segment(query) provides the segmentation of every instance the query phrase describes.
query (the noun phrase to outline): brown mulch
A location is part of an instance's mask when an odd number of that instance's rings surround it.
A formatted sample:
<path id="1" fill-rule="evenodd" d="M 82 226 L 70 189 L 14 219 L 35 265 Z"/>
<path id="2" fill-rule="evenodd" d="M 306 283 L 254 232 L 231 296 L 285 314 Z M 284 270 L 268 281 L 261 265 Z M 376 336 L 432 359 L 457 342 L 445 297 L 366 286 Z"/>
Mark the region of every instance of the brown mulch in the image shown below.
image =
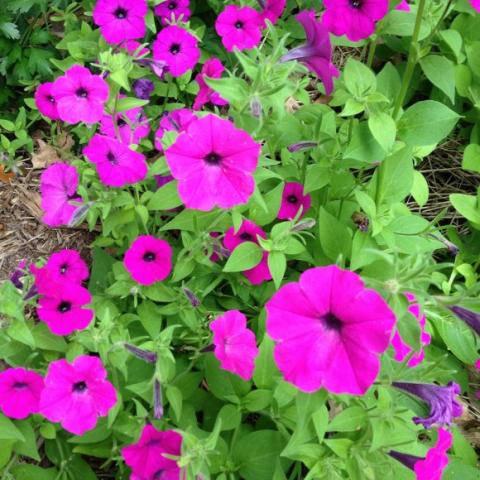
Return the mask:
<path id="1" fill-rule="evenodd" d="M 94 238 L 94 234 L 82 228 L 69 228 L 53 229 L 46 226 L 41 222 L 42 212 L 40 206 L 40 196 L 38 192 L 39 178 L 42 170 L 34 170 L 30 165 L 26 167 L 22 166 L 22 173 L 14 177 L 9 184 L 0 181 L 0 281 L 6 279 L 15 268 L 21 260 L 26 260 L 28 264 L 49 256 L 53 252 L 67 248 L 76 249 L 80 251 L 84 259 L 88 261 L 90 257 L 89 245 Z"/>

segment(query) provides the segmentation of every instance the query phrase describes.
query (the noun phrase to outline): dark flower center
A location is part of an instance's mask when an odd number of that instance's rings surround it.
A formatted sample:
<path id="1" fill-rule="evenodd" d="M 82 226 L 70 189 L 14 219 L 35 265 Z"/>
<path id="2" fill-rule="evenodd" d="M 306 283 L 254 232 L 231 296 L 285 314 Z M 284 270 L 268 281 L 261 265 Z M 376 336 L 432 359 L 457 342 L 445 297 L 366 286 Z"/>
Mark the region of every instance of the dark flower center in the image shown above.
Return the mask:
<path id="1" fill-rule="evenodd" d="M 148 251 L 143 255 L 143 260 L 146 262 L 153 262 L 156 258 L 156 256 L 154 252 Z"/>
<path id="2" fill-rule="evenodd" d="M 221 162 L 222 158 L 220 155 L 214 152 L 212 152 L 210 153 L 204 157 L 205 162 L 208 164 L 213 165 L 217 165 Z"/>
<path id="3" fill-rule="evenodd" d="M 122 127 L 126 125 L 127 125 L 127 123 L 123 118 L 119 118 L 118 120 L 117 118 L 117 123 L 118 127 Z"/>
<path id="4" fill-rule="evenodd" d="M 87 389 L 87 384 L 83 381 L 78 382 L 74 383 L 72 388 L 73 392 L 82 393 Z"/>
<path id="5" fill-rule="evenodd" d="M 13 386 L 14 389 L 16 389 L 20 390 L 25 389 L 28 385 L 27 383 L 23 382 L 15 382 Z"/>
<path id="6" fill-rule="evenodd" d="M 333 313 L 329 312 L 321 318 L 323 325 L 329 330 L 340 331 L 342 327 L 343 324 L 341 320 L 336 317 Z"/>
<path id="7" fill-rule="evenodd" d="M 161 469 L 154 473 L 153 480 L 161 480 L 163 476 L 164 469 Z"/>
<path id="8" fill-rule="evenodd" d="M 125 19 L 127 16 L 127 10 L 121 7 L 120 7 L 115 10 L 114 14 L 117 19 Z"/>
<path id="9" fill-rule="evenodd" d="M 242 29 L 244 25 L 242 21 L 238 20 L 234 25 L 236 29 Z"/>
<path id="10" fill-rule="evenodd" d="M 55 98 L 53 96 L 49 95 L 46 96 L 48 97 L 46 97 L 49 102 L 54 104 L 55 102 Z"/>
<path id="11" fill-rule="evenodd" d="M 352 7 L 357 9 L 361 8 L 363 1 L 364 0 L 349 0 L 350 4 Z"/>
<path id="12" fill-rule="evenodd" d="M 159 439 L 157 438 L 153 438 L 149 440 L 148 441 L 145 445 L 146 447 L 150 447 L 158 445 L 162 443 L 163 442 Z"/>
<path id="13" fill-rule="evenodd" d="M 287 197 L 287 202 L 292 204 L 296 204 L 298 202 L 298 198 L 294 195 L 292 194 Z"/>
<path id="14" fill-rule="evenodd" d="M 117 160 L 114 154 L 110 151 L 109 151 L 107 155 L 107 158 L 109 162 L 113 165 L 115 165 L 117 164 Z"/>
<path id="15" fill-rule="evenodd" d="M 177 6 L 177 2 L 173 1 L 171 1 L 168 5 L 168 9 L 170 10 L 174 10 L 176 9 L 178 5 Z"/>
<path id="16" fill-rule="evenodd" d="M 77 89 L 76 92 L 75 91 L 77 97 L 83 98 L 87 98 L 88 96 L 88 92 L 85 88 L 81 87 Z"/>
<path id="17" fill-rule="evenodd" d="M 175 43 L 173 44 L 172 44 L 169 51 L 174 55 L 178 54 L 180 52 L 181 48 L 180 44 L 176 43 Z"/>
<path id="18" fill-rule="evenodd" d="M 253 238 L 251 234 L 247 232 L 242 232 L 244 233 L 240 234 L 240 239 L 247 241 L 249 241 L 253 240 Z"/>
<path id="19" fill-rule="evenodd" d="M 60 272 L 61 274 L 65 274 L 68 268 L 68 264 L 66 263 L 65 263 L 60 266 Z"/>
<path id="20" fill-rule="evenodd" d="M 58 305 L 57 310 L 62 313 L 66 313 L 66 312 L 70 311 L 72 306 L 70 302 L 66 301 L 63 301 Z"/>

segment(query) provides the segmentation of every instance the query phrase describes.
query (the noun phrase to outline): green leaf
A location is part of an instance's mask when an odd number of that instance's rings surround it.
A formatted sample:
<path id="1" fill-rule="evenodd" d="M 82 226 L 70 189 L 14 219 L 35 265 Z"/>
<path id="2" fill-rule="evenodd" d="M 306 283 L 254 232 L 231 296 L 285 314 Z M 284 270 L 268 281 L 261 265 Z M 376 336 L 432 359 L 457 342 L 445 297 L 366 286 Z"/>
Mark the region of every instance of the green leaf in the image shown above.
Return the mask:
<path id="1" fill-rule="evenodd" d="M 449 134 L 460 118 L 458 114 L 439 102 L 431 100 L 427 100 L 416 103 L 405 111 L 398 124 L 398 135 L 401 140 L 412 146 L 429 146 L 437 144 Z"/>
<path id="2" fill-rule="evenodd" d="M 97 294 L 109 286 L 108 275 L 111 271 L 112 267 L 115 262 L 114 258 L 102 249 L 94 246 L 93 251 L 93 256 L 91 274 L 88 286 L 90 293 Z"/>
<path id="3" fill-rule="evenodd" d="M 147 100 L 137 99 L 139 98 L 125 97 L 127 98 L 122 98 L 117 101 L 116 109 L 117 113 L 123 112 L 132 109 L 145 106 L 150 102 Z"/>
<path id="4" fill-rule="evenodd" d="M 174 412 L 176 419 L 178 420 L 181 418 L 183 398 L 180 389 L 172 385 L 168 385 L 166 388 L 166 397 L 168 401 Z"/>
<path id="5" fill-rule="evenodd" d="M 26 440 L 17 442 L 14 447 L 14 451 L 19 454 L 33 459 L 37 461 L 41 461 L 39 454 L 37 446 L 37 441 L 36 437 L 35 432 L 29 420 L 25 420 L 21 421 L 17 421 L 16 426 Z"/>
<path id="6" fill-rule="evenodd" d="M 389 153 L 395 141 L 396 133 L 397 130 L 395 122 L 391 116 L 382 112 L 372 114 L 368 120 L 368 124 L 370 131 L 375 139 L 386 153 Z"/>
<path id="7" fill-rule="evenodd" d="M 23 302 L 22 297 L 20 293 L 15 287 L 12 282 L 8 281 L 4 281 L 0 286 L 0 296 L 1 300 L 0 305 L 0 313 L 12 318 L 16 319 L 20 321 L 24 321 L 23 306 Z"/>
<path id="8" fill-rule="evenodd" d="M 11 22 L 1 22 L 0 25 L 0 31 L 5 37 L 10 39 L 13 40 L 18 40 L 20 37 L 20 33 L 17 25 Z"/>
<path id="9" fill-rule="evenodd" d="M 18 440 L 24 442 L 25 438 L 19 429 L 15 426 L 11 420 L 10 420 L 4 415 L 0 412 L 0 440 Z"/>
<path id="10" fill-rule="evenodd" d="M 253 376 L 253 380 L 257 388 L 270 388 L 274 385 L 276 381 L 275 377 L 280 375 L 279 374 L 278 370 L 273 360 L 273 356 L 274 342 L 266 335 L 265 335 L 259 347 L 259 354 L 255 361 L 255 368 Z"/>
<path id="11" fill-rule="evenodd" d="M 264 389 L 258 389 L 250 392 L 246 395 L 242 401 L 245 408 L 249 411 L 253 412 L 262 410 L 266 408 L 271 404 L 272 400 L 272 391 Z"/>
<path id="12" fill-rule="evenodd" d="M 328 426 L 327 431 L 332 432 L 336 431 L 339 432 L 345 432 L 354 431 L 360 429 L 366 422 L 367 417 L 365 409 L 357 406 L 352 406 L 342 411 L 334 417 L 331 421 Z"/>
<path id="13" fill-rule="evenodd" d="M 241 422 L 241 415 L 239 409 L 235 405 L 227 404 L 222 407 L 218 413 L 217 420 L 221 418 L 221 430 L 224 431 L 233 430 L 239 426 Z"/>
<path id="14" fill-rule="evenodd" d="M 239 475 L 246 480 L 272 480 L 275 469 L 275 463 L 286 443 L 284 438 L 279 432 L 271 430 L 259 430 L 245 435 L 234 445 L 233 452 L 233 459 L 239 467 Z"/>
<path id="15" fill-rule="evenodd" d="M 424 73 L 431 83 L 441 90 L 450 100 L 453 104 L 455 100 L 455 72 L 454 65 L 450 60 L 445 57 L 437 55 L 428 55 L 420 60 L 420 64 Z"/>
<path id="16" fill-rule="evenodd" d="M 130 86 L 129 82 L 128 73 L 124 70 L 119 70 L 112 72 L 109 77 L 109 78 L 113 81 L 118 85 L 128 91 L 130 91 Z"/>
<path id="17" fill-rule="evenodd" d="M 58 472 L 56 468 L 52 468 L 44 469 L 40 467 L 34 465 L 26 464 L 21 464 L 13 467 L 11 471 L 14 476 L 15 480 L 54 480 L 58 479 Z"/>
<path id="18" fill-rule="evenodd" d="M 48 350 L 55 351 L 63 353 L 67 351 L 67 345 L 63 337 L 52 334 L 44 323 L 39 323 L 33 328 L 32 332 L 34 340 L 36 347 L 44 350 Z"/>
<path id="19" fill-rule="evenodd" d="M 318 440 L 321 442 L 323 441 L 327 428 L 329 421 L 329 413 L 327 408 L 325 405 L 321 405 L 317 411 L 312 414 L 312 420 Z"/>
<path id="20" fill-rule="evenodd" d="M 304 193 L 306 194 L 320 189 L 327 185 L 330 181 L 331 175 L 331 168 L 329 167 L 318 164 L 315 164 L 307 166 L 307 171 L 305 179 Z"/>
<path id="21" fill-rule="evenodd" d="M 156 191 L 150 199 L 147 206 L 149 210 L 153 211 L 160 210 L 169 210 L 177 207 L 182 205 L 182 202 L 178 195 L 177 188 L 177 181 L 171 181 L 160 188 Z"/>
<path id="22" fill-rule="evenodd" d="M 348 91 L 357 98 L 361 98 L 376 90 L 376 78 L 374 73 L 364 64 L 350 57 L 345 65 L 343 74 L 345 85 Z"/>
<path id="23" fill-rule="evenodd" d="M 414 170 L 413 175 L 413 182 L 411 190 L 411 194 L 419 206 L 422 207 L 428 202 L 429 194 L 429 187 L 427 182 L 424 176 L 420 171 Z"/>
<path id="24" fill-rule="evenodd" d="M 286 258 L 284 253 L 275 251 L 271 251 L 268 256 L 268 267 L 273 279 L 276 288 L 279 288 L 283 279 L 286 269 Z"/>
<path id="25" fill-rule="evenodd" d="M 232 76 L 226 78 L 217 79 L 205 77 L 205 81 L 207 85 L 217 92 L 236 109 L 241 109 L 245 105 L 248 100 L 250 87 L 246 81 L 240 78 Z"/>
<path id="26" fill-rule="evenodd" d="M 331 215 L 328 211 L 321 207 L 319 217 L 319 235 L 321 247 L 325 253 L 332 261 L 336 262 L 339 257 L 345 258 L 349 257 L 351 252 L 352 236 L 351 231 L 342 223 L 338 219 Z"/>
<path id="27" fill-rule="evenodd" d="M 13 339 L 30 347 L 35 349 L 35 341 L 30 329 L 24 320 L 14 320 L 10 325 L 7 330 L 8 335 Z"/>
<path id="28" fill-rule="evenodd" d="M 451 194 L 449 198 L 451 203 L 458 212 L 468 220 L 476 224 L 480 224 L 480 207 L 478 203 L 477 197 L 469 195 L 463 194 Z"/>
<path id="29" fill-rule="evenodd" d="M 383 160 L 385 157 L 386 153 L 371 133 L 367 122 L 361 122 L 354 127 L 351 140 L 344 152 L 344 158 L 356 160 L 370 164 L 376 162 Z"/>
<path id="30" fill-rule="evenodd" d="M 252 242 L 243 242 L 235 248 L 224 267 L 223 271 L 228 272 L 242 272 L 250 269 L 259 264 L 263 257 L 263 251 L 260 246 Z"/>
<path id="31" fill-rule="evenodd" d="M 478 172 L 480 172 L 480 145 L 474 144 L 469 144 L 466 148 L 463 156 L 462 167 L 467 170 Z"/>

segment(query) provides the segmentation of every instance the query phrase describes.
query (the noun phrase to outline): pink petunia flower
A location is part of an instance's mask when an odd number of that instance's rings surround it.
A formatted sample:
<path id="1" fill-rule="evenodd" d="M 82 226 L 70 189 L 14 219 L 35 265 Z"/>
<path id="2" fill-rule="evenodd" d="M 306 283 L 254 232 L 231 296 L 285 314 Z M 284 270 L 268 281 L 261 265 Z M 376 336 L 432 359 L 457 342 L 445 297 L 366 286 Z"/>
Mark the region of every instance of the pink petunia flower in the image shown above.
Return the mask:
<path id="1" fill-rule="evenodd" d="M 205 62 L 200 73 L 195 78 L 195 80 L 199 86 L 199 91 L 194 102 L 193 107 L 194 110 L 199 110 L 208 103 L 212 103 L 214 105 L 223 106 L 228 105 L 228 101 L 224 99 L 216 92 L 209 87 L 205 81 L 205 77 L 210 78 L 221 78 L 222 74 L 225 69 L 221 62 L 218 58 L 211 58 Z"/>
<path id="2" fill-rule="evenodd" d="M 92 297 L 87 289 L 79 285 L 72 283 L 58 283 L 53 281 L 49 275 L 49 271 L 40 269 L 40 275 L 36 275 L 35 283 L 39 291 L 42 295 L 38 302 L 37 313 L 40 320 L 46 323 L 50 331 L 56 335 L 69 335 L 76 330 L 82 330 L 88 327 L 94 316 L 93 310 L 84 307 L 92 302 Z"/>
<path id="3" fill-rule="evenodd" d="M 388 13 L 389 5 L 389 0 L 324 0 L 324 5 L 326 9 L 322 17 L 324 26 L 332 33 L 337 36 L 346 35 L 348 39 L 354 42 L 367 38 L 374 33 L 376 22 L 382 19 Z"/>
<path id="4" fill-rule="evenodd" d="M 410 6 L 406 0 L 401 0 L 401 2 L 397 5 L 395 9 L 399 11 L 401 11 L 410 12 L 411 10 Z"/>
<path id="5" fill-rule="evenodd" d="M 146 177 L 148 170 L 144 155 L 131 149 L 126 145 L 116 139 L 99 134 L 95 134 L 82 152 L 92 163 L 96 164 L 97 172 L 102 183 L 112 187 L 121 187 L 141 181 Z"/>
<path id="6" fill-rule="evenodd" d="M 196 65 L 200 57 L 200 50 L 198 47 L 198 40 L 190 33 L 184 29 L 175 25 L 171 25 L 161 30 L 153 44 L 153 54 L 154 60 L 164 62 L 168 65 L 168 70 L 173 77 L 178 77 L 190 70 Z"/>
<path id="7" fill-rule="evenodd" d="M 282 196 L 282 202 L 278 213 L 277 218 L 282 219 L 293 219 L 302 207 L 302 212 L 300 218 L 302 218 L 309 209 L 311 205 L 311 196 L 308 194 L 304 194 L 304 190 L 303 185 L 297 182 L 289 182 L 285 184 Z"/>
<path id="8" fill-rule="evenodd" d="M 421 329 L 421 338 L 420 338 L 422 347 L 430 344 L 431 337 L 425 330 L 426 320 L 425 316 L 421 313 L 419 304 L 416 302 L 416 298 L 414 294 L 406 292 L 405 295 L 410 303 L 408 310 L 418 321 Z M 404 342 L 397 328 L 391 342 L 395 353 L 394 358 L 396 361 L 401 362 L 412 352 L 412 348 Z M 408 367 L 413 368 L 423 361 L 425 354 L 423 348 L 420 351 L 413 354 L 407 364 Z"/>
<path id="9" fill-rule="evenodd" d="M 139 50 L 139 48 L 142 44 L 139 42 L 135 40 L 128 40 L 123 42 L 119 47 L 125 49 L 128 53 L 130 55 L 134 55 L 137 51 L 137 55 L 142 57 L 149 54 L 150 52 L 149 48 L 144 47 Z"/>
<path id="10" fill-rule="evenodd" d="M 191 13 L 189 6 L 190 6 L 190 0 L 166 0 L 155 7 L 155 13 L 161 20 L 162 25 L 168 25 L 168 23 L 174 22 L 180 20 L 183 22 L 186 22 L 190 19 Z"/>
<path id="11" fill-rule="evenodd" d="M 416 480 L 441 480 L 444 470 L 448 464 L 448 458 L 447 451 L 452 445 L 452 434 L 446 430 L 439 428 L 437 441 L 434 447 L 429 450 L 425 458 L 419 457 L 401 452 L 393 451 L 387 452 L 390 456 L 415 472 L 416 476 Z"/>
<path id="12" fill-rule="evenodd" d="M 96 25 L 100 26 L 100 32 L 107 42 L 111 44 L 119 43 L 123 41 L 136 39 L 144 37 L 146 32 L 146 24 L 145 19 L 148 9 L 146 0 L 97 0 L 96 4 L 93 10 L 93 19 Z"/>
<path id="13" fill-rule="evenodd" d="M 104 105 L 108 98 L 109 94 L 108 83 L 99 75 L 94 75 L 86 68 L 79 65 L 74 65 L 66 71 L 64 75 L 56 79 L 52 87 L 51 92 L 56 100 L 58 113 L 61 120 L 73 124 L 79 122 L 83 122 L 91 124 L 99 121 L 103 115 Z"/>
<path id="14" fill-rule="evenodd" d="M 172 267 L 172 250 L 169 244 L 165 240 L 159 239 L 149 235 L 141 235 L 134 241 L 126 252 L 124 259 L 124 266 L 134 280 L 142 285 L 150 285 L 158 281 L 162 281 L 170 274 Z"/>
<path id="15" fill-rule="evenodd" d="M 59 120 L 60 118 L 57 107 L 56 99 L 52 94 L 52 88 L 53 84 L 51 81 L 46 83 L 40 84 L 37 88 L 34 96 L 36 105 L 40 113 L 46 117 L 52 120 Z"/>
<path id="16" fill-rule="evenodd" d="M 258 226 L 249 220 L 244 220 L 239 230 L 235 233 L 233 227 L 229 228 L 226 233 L 223 241 L 226 248 L 231 252 L 240 244 L 247 241 L 253 242 L 257 244 L 259 243 L 257 237 L 266 238 L 265 232 Z M 268 267 L 268 256 L 267 252 L 264 252 L 261 262 L 259 264 L 252 268 L 243 272 L 243 274 L 249 281 L 253 285 L 257 285 L 272 279 L 270 271 Z"/>
<path id="17" fill-rule="evenodd" d="M 197 119 L 196 115 L 191 110 L 182 108 L 169 112 L 162 117 L 160 121 L 159 127 L 155 134 L 155 147 L 159 152 L 163 152 L 162 142 L 161 141 L 166 131 L 175 131 L 179 133 L 183 132 L 191 122 Z"/>
<path id="18" fill-rule="evenodd" d="M 132 108 L 132 109 L 116 114 L 115 119 L 120 139 L 125 145 L 138 144 L 140 140 L 148 136 L 149 132 L 149 127 L 147 119 L 144 116 L 141 108 Z M 100 132 L 103 134 L 112 138 L 117 138 L 113 117 L 110 115 L 104 115 L 101 120 Z"/>
<path id="19" fill-rule="evenodd" d="M 79 181 L 79 177 L 75 167 L 64 163 L 56 163 L 49 166 L 42 174 L 40 180 L 41 206 L 44 213 L 42 220 L 45 224 L 51 227 L 56 227 L 69 224 L 77 208 L 72 202 L 80 203 L 82 200 L 76 193 Z"/>
<path id="20" fill-rule="evenodd" d="M 70 364 L 64 359 L 57 360 L 50 363 L 45 379 L 45 386 L 40 399 L 40 413 L 53 422 L 60 422 L 64 429 L 76 435 L 81 435 L 95 427 L 99 416 L 106 416 L 117 401 L 117 394 L 114 387 L 107 379 L 107 372 L 103 366 L 101 360 L 97 356 L 80 355 Z"/>
<path id="21" fill-rule="evenodd" d="M 470 2 L 473 8 L 474 9 L 478 12 L 480 12 L 480 0 L 470 0 Z"/>
<path id="22" fill-rule="evenodd" d="M 302 63 L 320 78 L 325 87 L 326 95 L 330 95 L 333 89 L 333 78 L 338 77 L 340 73 L 331 61 L 332 57 L 332 48 L 328 31 L 322 23 L 315 18 L 315 12 L 313 11 L 302 11 L 295 17 L 298 22 L 302 24 L 306 35 L 306 44 L 292 49 L 287 53 L 281 57 L 280 62 L 284 62 L 296 60 Z"/>
<path id="23" fill-rule="evenodd" d="M 268 20 L 274 25 L 282 15 L 284 11 L 286 4 L 286 0 L 258 0 L 262 8 L 260 15 L 263 21 Z"/>
<path id="24" fill-rule="evenodd" d="M 238 375 L 245 380 L 251 380 L 255 365 L 255 359 L 258 355 L 259 351 L 256 345 L 256 340 L 254 332 L 247 328 L 247 320 L 244 314 L 237 310 L 231 310 L 226 312 L 210 323 L 210 328 L 213 333 L 214 355 L 220 362 L 221 368 Z"/>
<path id="25" fill-rule="evenodd" d="M 126 464 L 132 469 L 132 479 L 141 480 L 156 480 L 154 479 L 176 480 L 180 480 L 180 469 L 175 460 L 166 457 L 165 455 L 181 456 L 182 436 L 173 430 L 159 431 L 152 425 L 147 424 L 143 429 L 141 436 L 137 443 L 129 445 L 121 449 L 121 452 Z"/>
<path id="26" fill-rule="evenodd" d="M 261 42 L 261 28 L 263 20 L 259 13 L 254 9 L 248 6 L 242 7 L 234 5 L 228 5 L 218 16 L 215 23 L 215 28 L 218 35 L 222 38 L 222 42 L 227 51 L 233 51 L 234 48 L 241 50 L 254 48 Z"/>
<path id="27" fill-rule="evenodd" d="M 379 354 L 386 350 L 389 344 L 391 332 L 395 324 L 395 315 L 384 300 L 376 291 L 365 288 L 362 280 L 356 273 L 341 269 L 335 265 L 325 267 L 316 267 L 305 271 L 297 282 L 289 283 L 280 288 L 266 304 L 267 315 L 266 328 L 268 335 L 277 342 L 274 352 L 275 362 L 286 380 L 306 392 L 313 392 L 323 387 L 332 393 L 363 395 L 373 383 L 380 369 Z"/>
<path id="28" fill-rule="evenodd" d="M 257 167 L 261 146 L 253 140 L 247 132 L 236 128 L 232 122 L 220 118 L 214 115 L 210 114 L 189 124 L 187 128 L 165 152 L 167 163 L 173 176 L 179 180 L 178 187 L 179 196 L 187 207 L 204 211 L 210 210 L 214 207 L 227 208 L 246 203 L 254 191 L 255 185 L 252 173 Z"/>
<path id="29" fill-rule="evenodd" d="M 87 264 L 81 257 L 78 251 L 69 249 L 65 249 L 51 255 L 45 265 L 41 269 L 32 265 L 31 269 L 35 276 L 38 276 L 40 270 L 46 270 L 51 281 L 59 283 L 63 282 L 77 284 L 79 285 L 89 277 L 89 270 Z"/>
<path id="30" fill-rule="evenodd" d="M 39 412 L 39 403 L 40 395 L 44 387 L 44 384 L 42 376 L 33 371 L 22 368 L 8 368 L 0 373 L 0 409 L 5 416 L 16 419 L 24 419 L 30 415 Z"/>

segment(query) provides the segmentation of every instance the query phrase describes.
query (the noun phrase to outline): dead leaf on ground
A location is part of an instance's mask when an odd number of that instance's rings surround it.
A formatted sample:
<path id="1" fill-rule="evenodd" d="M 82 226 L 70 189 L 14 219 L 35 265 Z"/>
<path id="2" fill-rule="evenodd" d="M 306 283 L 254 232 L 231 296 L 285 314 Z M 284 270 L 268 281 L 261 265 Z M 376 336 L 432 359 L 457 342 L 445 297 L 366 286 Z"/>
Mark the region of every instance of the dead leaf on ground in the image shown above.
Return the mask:
<path id="1" fill-rule="evenodd" d="M 5 172 L 4 166 L 2 165 L 0 165 L 0 181 L 4 183 L 11 183 L 11 179 L 15 176 L 13 172 Z"/>
<path id="2" fill-rule="evenodd" d="M 63 129 L 57 137 L 57 145 L 61 150 L 65 152 L 69 152 L 74 145 L 75 143 L 72 137 L 65 131 Z"/>
<path id="3" fill-rule="evenodd" d="M 60 162 L 61 160 L 56 151 L 53 147 L 49 145 L 39 138 L 37 141 L 38 145 L 38 149 L 32 156 L 32 164 L 34 169 L 42 169 L 56 162 Z"/>

